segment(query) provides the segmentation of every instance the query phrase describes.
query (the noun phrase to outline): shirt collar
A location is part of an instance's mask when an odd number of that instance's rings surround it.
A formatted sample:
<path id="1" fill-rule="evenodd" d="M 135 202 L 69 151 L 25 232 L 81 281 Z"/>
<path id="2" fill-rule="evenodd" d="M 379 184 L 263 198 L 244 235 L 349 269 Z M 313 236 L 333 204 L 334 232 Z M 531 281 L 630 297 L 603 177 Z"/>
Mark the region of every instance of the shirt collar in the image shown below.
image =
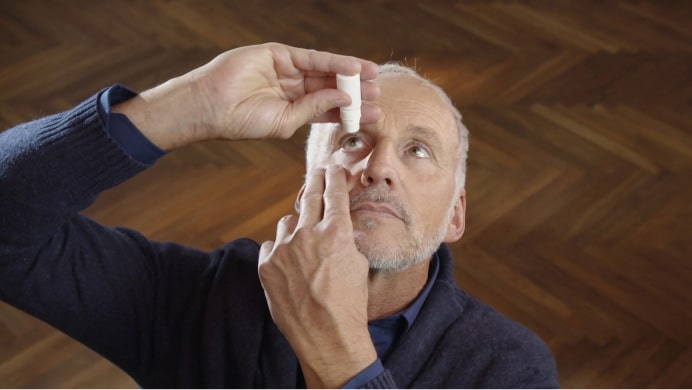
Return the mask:
<path id="1" fill-rule="evenodd" d="M 417 317 L 423 305 L 426 300 L 439 273 L 439 260 L 436 252 L 431 260 L 428 279 L 424 288 L 416 299 L 412 303 L 412 304 L 401 313 L 407 324 L 406 326 L 406 330 L 410 329 L 410 328 Z"/>
<path id="2" fill-rule="evenodd" d="M 387 317 L 372 321 L 370 324 L 375 326 L 382 325 L 397 323 L 403 319 L 405 324 L 404 331 L 408 330 L 410 328 L 417 317 L 431 290 L 434 283 L 438 276 L 440 267 L 439 262 L 438 253 L 436 252 L 431 259 L 427 282 L 423 289 L 416 299 L 404 310 Z"/>

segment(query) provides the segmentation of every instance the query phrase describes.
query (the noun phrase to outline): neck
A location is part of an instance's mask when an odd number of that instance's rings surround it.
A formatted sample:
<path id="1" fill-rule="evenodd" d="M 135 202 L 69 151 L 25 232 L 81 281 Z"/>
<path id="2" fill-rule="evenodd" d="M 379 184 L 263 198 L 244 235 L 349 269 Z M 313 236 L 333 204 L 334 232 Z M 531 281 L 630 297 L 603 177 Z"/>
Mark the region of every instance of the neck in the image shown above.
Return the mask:
<path id="1" fill-rule="evenodd" d="M 368 286 L 368 320 L 372 320 L 385 317 L 396 313 L 403 310 L 413 302 L 423 289 L 427 281 L 428 277 L 430 262 L 430 257 L 429 259 L 408 267 L 402 271 L 370 270 Z"/>

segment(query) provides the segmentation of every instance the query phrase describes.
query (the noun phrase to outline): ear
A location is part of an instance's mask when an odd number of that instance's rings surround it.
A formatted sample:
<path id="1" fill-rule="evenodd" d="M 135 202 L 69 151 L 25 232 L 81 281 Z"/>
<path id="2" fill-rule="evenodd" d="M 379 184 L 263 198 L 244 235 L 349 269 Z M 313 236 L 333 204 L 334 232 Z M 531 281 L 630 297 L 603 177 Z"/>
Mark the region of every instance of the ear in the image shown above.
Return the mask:
<path id="1" fill-rule="evenodd" d="M 465 190 L 461 190 L 460 194 L 453 207 L 454 207 L 453 214 L 444 239 L 444 243 L 451 243 L 459 240 L 463 235 L 465 228 L 466 194 Z"/>
<path id="2" fill-rule="evenodd" d="M 305 184 L 303 184 L 300 189 L 298 193 L 295 201 L 294 208 L 297 214 L 300 214 L 300 206 L 303 194 L 304 194 L 305 188 Z"/>

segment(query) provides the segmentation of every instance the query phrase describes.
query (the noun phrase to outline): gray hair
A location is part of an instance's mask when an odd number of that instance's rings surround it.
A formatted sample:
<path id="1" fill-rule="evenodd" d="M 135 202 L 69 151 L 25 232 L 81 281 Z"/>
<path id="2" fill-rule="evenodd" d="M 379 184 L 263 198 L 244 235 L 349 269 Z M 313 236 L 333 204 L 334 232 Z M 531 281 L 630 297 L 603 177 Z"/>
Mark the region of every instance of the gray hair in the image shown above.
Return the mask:
<path id="1" fill-rule="evenodd" d="M 398 74 L 412 77 L 420 81 L 426 86 L 430 87 L 447 104 L 449 109 L 453 116 L 458 134 L 459 141 L 457 151 L 458 163 L 455 171 L 456 185 L 457 193 L 465 187 L 466 171 L 466 164 L 469 146 L 468 135 L 468 130 L 462 121 L 462 116 L 449 97 L 440 87 L 422 76 L 414 69 L 401 64 L 397 62 L 389 62 L 379 66 L 379 74 Z M 320 129 L 324 126 L 332 126 L 335 124 L 321 123 L 315 123 L 310 126 L 310 132 L 308 138 L 306 152 L 306 163 L 308 170 L 318 161 L 324 160 L 328 158 L 328 149 L 326 144 L 329 138 L 326 129 Z"/>

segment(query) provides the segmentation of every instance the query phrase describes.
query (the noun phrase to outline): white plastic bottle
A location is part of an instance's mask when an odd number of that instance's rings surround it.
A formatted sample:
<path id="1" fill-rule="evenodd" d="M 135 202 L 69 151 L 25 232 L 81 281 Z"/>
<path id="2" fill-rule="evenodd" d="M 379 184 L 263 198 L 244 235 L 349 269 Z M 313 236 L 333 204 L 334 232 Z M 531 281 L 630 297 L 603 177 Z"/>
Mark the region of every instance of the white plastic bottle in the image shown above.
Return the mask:
<path id="1" fill-rule="evenodd" d="M 340 113 L 343 129 L 349 133 L 354 133 L 358 131 L 361 117 L 361 100 L 360 73 L 352 76 L 337 74 L 336 78 L 337 82 L 337 89 L 341 90 L 349 94 L 351 98 L 351 104 L 348 106 L 340 108 Z"/>

